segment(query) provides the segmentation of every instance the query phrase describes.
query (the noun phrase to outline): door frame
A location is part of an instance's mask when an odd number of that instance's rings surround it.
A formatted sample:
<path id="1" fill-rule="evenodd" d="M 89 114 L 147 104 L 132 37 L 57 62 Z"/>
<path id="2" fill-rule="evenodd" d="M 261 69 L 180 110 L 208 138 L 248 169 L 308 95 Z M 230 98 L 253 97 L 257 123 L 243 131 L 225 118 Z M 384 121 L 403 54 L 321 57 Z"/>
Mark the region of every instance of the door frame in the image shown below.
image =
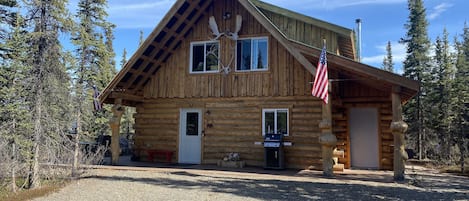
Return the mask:
<path id="1" fill-rule="evenodd" d="M 182 156 L 182 152 L 181 150 L 183 141 L 183 133 L 185 129 L 186 123 L 187 122 L 185 116 L 188 112 L 197 112 L 199 115 L 198 130 L 199 148 L 200 146 L 199 153 L 200 153 L 199 157 L 199 161 L 194 164 L 201 164 L 202 160 L 202 153 L 203 147 L 202 143 L 203 127 L 202 128 L 203 122 L 203 109 L 199 108 L 180 108 L 179 117 L 179 122 L 178 143 L 178 150 L 177 148 L 178 154 L 178 163 L 189 163 L 186 161 L 181 161 Z"/>

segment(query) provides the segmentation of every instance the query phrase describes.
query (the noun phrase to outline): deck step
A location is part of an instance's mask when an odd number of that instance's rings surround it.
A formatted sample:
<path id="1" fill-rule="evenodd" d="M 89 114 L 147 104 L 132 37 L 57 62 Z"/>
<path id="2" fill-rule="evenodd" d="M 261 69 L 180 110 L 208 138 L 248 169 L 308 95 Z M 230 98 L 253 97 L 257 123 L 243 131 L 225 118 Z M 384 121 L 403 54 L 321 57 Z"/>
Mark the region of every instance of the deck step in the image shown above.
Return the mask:
<path id="1" fill-rule="evenodd" d="M 344 171 L 344 164 L 336 164 L 334 165 L 333 166 L 333 171 L 337 171 L 342 172 Z"/>

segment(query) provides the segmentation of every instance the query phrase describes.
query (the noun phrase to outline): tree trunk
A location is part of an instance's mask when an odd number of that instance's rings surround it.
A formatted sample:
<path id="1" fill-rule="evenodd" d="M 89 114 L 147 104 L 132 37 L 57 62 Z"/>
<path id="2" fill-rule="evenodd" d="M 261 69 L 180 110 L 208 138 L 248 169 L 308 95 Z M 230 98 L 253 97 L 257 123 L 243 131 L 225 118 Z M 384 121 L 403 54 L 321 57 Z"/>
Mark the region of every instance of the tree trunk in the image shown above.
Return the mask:
<path id="1" fill-rule="evenodd" d="M 11 175 L 12 183 L 11 181 L 12 192 L 15 192 L 15 194 L 17 190 L 16 179 L 16 145 L 14 141 L 12 144 L 12 162 Z"/>
<path id="2" fill-rule="evenodd" d="M 76 132 L 74 140 L 74 153 L 72 169 L 71 175 L 73 179 L 74 178 L 77 177 L 78 173 L 79 161 L 79 154 L 80 150 L 79 143 L 81 131 L 80 126 L 81 128 L 81 122 L 80 117 L 81 119 L 81 115 L 80 111 L 78 111 L 78 113 L 76 119 Z M 77 109 L 80 110 L 80 106 L 79 109 Z M 80 103 L 79 105 L 81 105 Z"/>
<path id="3" fill-rule="evenodd" d="M 461 173 L 464 173 L 465 167 L 465 163 L 464 152 L 462 148 L 460 148 L 460 160 L 461 168 L 460 166 L 461 170 Z"/>
<path id="4" fill-rule="evenodd" d="M 36 107 L 35 116 L 34 136 L 33 145 L 33 158 L 32 163 L 30 168 L 31 172 L 31 176 L 29 178 L 29 188 L 33 188 L 32 189 L 36 188 L 40 186 L 39 167 L 40 145 L 41 136 L 43 131 L 41 123 L 42 111 L 42 89 L 40 84 L 38 87 L 39 88 L 37 93 L 35 107 Z"/>
<path id="5" fill-rule="evenodd" d="M 418 159 L 421 160 L 422 160 L 422 128 L 421 117 L 421 113 L 420 100 L 421 92 L 420 92 L 419 91 L 417 98 L 417 112 L 418 130 Z M 421 88 L 420 90 L 421 91 Z"/>
<path id="6" fill-rule="evenodd" d="M 460 159 L 461 173 L 464 173 L 465 167 L 465 154 L 467 146 L 466 148 L 465 144 L 466 146 L 465 139 L 465 135 L 463 126 L 461 121 L 460 120 L 461 130 L 459 135 L 460 135 L 459 143 L 458 144 L 460 152 Z"/>

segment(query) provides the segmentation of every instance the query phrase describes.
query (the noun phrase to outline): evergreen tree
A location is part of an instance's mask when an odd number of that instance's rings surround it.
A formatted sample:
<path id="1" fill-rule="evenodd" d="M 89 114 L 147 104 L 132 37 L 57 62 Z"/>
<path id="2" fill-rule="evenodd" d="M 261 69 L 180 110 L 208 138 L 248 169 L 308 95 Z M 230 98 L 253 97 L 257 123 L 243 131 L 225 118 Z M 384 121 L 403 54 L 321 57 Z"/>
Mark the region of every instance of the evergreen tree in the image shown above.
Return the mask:
<path id="1" fill-rule="evenodd" d="M 465 157 L 467 157 L 469 142 L 469 85 L 466 83 L 469 83 L 469 27 L 465 24 L 462 36 L 462 42 L 458 42 L 456 45 L 457 52 L 455 80 L 453 89 L 454 97 L 454 103 L 453 107 L 455 118 L 451 125 L 453 132 L 456 137 L 457 144 L 460 152 L 460 159 L 461 171 L 464 171 Z"/>
<path id="2" fill-rule="evenodd" d="M 449 132 L 450 124 L 452 122 L 451 107 L 451 99 L 452 95 L 451 93 L 454 71 L 453 69 L 452 56 L 450 52 L 450 46 L 448 38 L 448 33 L 445 28 L 441 39 L 438 35 L 435 44 L 435 51 L 434 64 L 431 75 L 432 80 L 429 82 L 428 86 L 430 86 L 428 90 L 428 105 L 431 109 L 430 118 L 430 125 L 434 135 L 435 140 L 431 142 L 437 150 L 432 151 L 436 154 L 445 161 L 449 161 L 452 139 L 451 132 Z"/>
<path id="3" fill-rule="evenodd" d="M 66 7 L 67 1 L 26 1 L 28 17 L 31 21 L 32 32 L 27 35 L 29 49 L 28 50 L 29 58 L 26 62 L 30 67 L 25 84 L 29 91 L 27 99 L 31 104 L 29 108 L 32 113 L 33 118 L 32 141 L 32 156 L 30 165 L 29 187 L 34 188 L 40 186 L 40 162 L 51 162 L 54 151 L 45 152 L 59 144 L 57 135 L 63 134 L 67 124 L 68 116 L 68 95 L 69 77 L 66 71 L 62 58 L 63 51 L 58 39 L 61 32 L 65 32 L 69 30 L 71 23 Z"/>
<path id="4" fill-rule="evenodd" d="M 139 30 L 141 31 L 138 33 L 140 33 L 139 38 L 139 46 L 143 44 L 144 40 L 144 34 L 143 30 Z"/>
<path id="5" fill-rule="evenodd" d="M 133 125 L 135 121 L 133 117 L 133 114 L 136 112 L 134 107 L 125 107 L 124 113 L 122 117 L 121 124 L 120 128 L 121 132 L 126 134 L 128 139 L 134 132 Z M 127 62 L 127 52 L 125 48 L 124 48 L 120 65 L 121 65 L 121 68 L 125 68 L 124 67 Z"/>
<path id="6" fill-rule="evenodd" d="M 423 103 L 425 102 L 426 92 L 429 70 L 429 63 L 430 59 L 429 55 L 430 43 L 427 32 L 428 23 L 426 19 L 426 12 L 422 0 L 408 0 L 408 8 L 410 12 L 407 24 L 404 25 L 407 30 L 406 37 L 401 39 L 401 43 L 405 43 L 407 47 L 406 58 L 403 64 L 404 76 L 418 81 L 422 84 L 417 95 L 404 106 L 404 114 L 406 122 L 409 124 L 408 135 L 410 143 L 415 143 L 418 150 L 420 160 L 425 152 L 424 148 L 425 134 L 425 113 L 428 112 L 423 109 L 427 107 Z"/>
<path id="7" fill-rule="evenodd" d="M 112 45 L 114 25 L 106 21 L 107 14 L 105 8 L 107 4 L 107 0 L 80 0 L 78 4 L 78 11 L 76 15 L 79 24 L 76 30 L 73 34 L 72 43 L 77 47 L 76 52 L 78 64 L 74 70 L 75 75 L 74 86 L 75 119 L 77 126 L 77 133 L 75 137 L 75 153 L 72 174 L 74 174 L 78 165 L 78 142 L 81 135 L 86 133 L 90 136 L 95 137 L 101 134 L 109 133 L 109 129 L 107 122 L 110 116 L 109 108 L 105 107 L 103 111 L 93 111 L 92 106 L 92 89 L 94 85 L 98 90 L 102 90 L 115 74 L 115 68 L 114 53 Z"/>
<path id="8" fill-rule="evenodd" d="M 392 56 L 391 42 L 389 40 L 386 47 L 386 53 L 387 53 L 383 60 L 382 69 L 390 72 L 394 72 L 394 64 Z"/>
<path id="9" fill-rule="evenodd" d="M 120 63 L 121 69 L 124 68 L 124 67 L 127 62 L 127 50 L 124 48 L 123 50 L 121 62 Z"/>
<path id="10" fill-rule="evenodd" d="M 16 21 L 17 23 L 17 19 L 18 13 L 12 10 L 17 9 L 18 5 L 18 4 L 16 0 L 3 0 L 1 1 L 0 2 L 0 24 L 2 24 L 2 26 L 0 26 L 0 59 L 5 59 L 6 55 L 10 49 L 6 45 L 6 39 L 7 41 L 11 33 L 9 33 L 12 26 L 15 26 Z"/>
<path id="11" fill-rule="evenodd" d="M 8 142 L 8 148 L 0 151 L 4 153 L 8 153 L 9 157 L 0 159 L 5 166 L 0 166 L 0 172 L 3 172 L 3 179 L 9 173 L 11 180 L 12 192 L 17 190 L 16 182 L 18 170 L 23 169 L 22 165 L 30 158 L 31 153 L 24 150 L 31 150 L 30 136 L 31 130 L 31 121 L 32 117 L 28 108 L 30 104 L 27 98 L 28 92 L 25 81 L 28 69 L 24 64 L 28 54 L 27 40 L 21 35 L 25 32 L 18 26 L 14 26 L 11 33 L 8 37 L 7 35 L 4 45 L 8 50 L 8 57 L 0 60 L 0 142 Z M 19 15 L 16 20 L 22 22 L 22 19 Z M 17 25 L 22 23 L 16 23 Z"/>

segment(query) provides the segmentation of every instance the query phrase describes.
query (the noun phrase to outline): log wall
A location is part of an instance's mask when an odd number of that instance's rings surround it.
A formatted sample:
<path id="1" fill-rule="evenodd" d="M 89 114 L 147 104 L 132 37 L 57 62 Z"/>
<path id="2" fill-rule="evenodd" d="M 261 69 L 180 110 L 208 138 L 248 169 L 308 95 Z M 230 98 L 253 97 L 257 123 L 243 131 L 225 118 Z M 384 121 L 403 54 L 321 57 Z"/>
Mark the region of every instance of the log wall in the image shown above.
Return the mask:
<path id="1" fill-rule="evenodd" d="M 263 141 L 261 132 L 262 108 L 289 108 L 290 125 L 290 135 L 284 140 L 293 142 L 293 146 L 285 148 L 285 159 L 287 168 L 302 168 L 321 169 L 321 152 L 318 140 L 320 132 L 318 126 L 321 119 L 321 101 L 309 95 L 313 76 L 239 4 L 233 0 L 227 0 L 223 6 L 218 0 L 207 9 L 208 13 L 200 18 L 182 43 L 172 50 L 172 55 L 161 66 L 144 90 L 145 102 L 137 106 L 135 146 L 141 148 L 154 148 L 174 151 L 173 162 L 177 161 L 179 130 L 179 113 L 181 108 L 203 108 L 203 122 L 205 134 L 202 143 L 202 164 L 213 164 L 227 153 L 238 152 L 248 165 L 263 166 L 263 147 L 253 143 Z M 235 72 L 235 62 L 231 66 L 231 72 L 227 75 L 219 73 L 189 74 L 190 41 L 207 41 L 211 35 L 208 25 L 208 16 L 214 16 L 221 31 L 235 29 L 235 14 L 243 15 L 243 24 L 239 37 L 253 37 L 266 36 L 269 40 L 269 67 L 268 71 L 252 72 Z M 390 100 L 386 99 L 388 93 L 352 83 L 347 83 L 334 88 L 338 95 L 333 101 L 333 132 L 338 136 L 339 148 L 344 149 L 346 157 L 340 161 L 350 167 L 347 108 L 358 106 L 369 106 L 378 107 L 380 112 L 380 160 L 382 169 L 392 169 L 392 136 L 388 127 L 391 119 Z M 328 49 L 339 53 L 337 37 L 334 33 L 319 30 L 315 27 L 305 27 L 300 25 L 299 29 L 305 30 L 305 34 L 297 36 L 305 42 L 316 44 L 315 38 L 328 37 Z M 234 53 L 234 42 L 223 36 L 220 40 L 220 62 L 226 66 Z M 224 12 L 229 12 L 234 16 L 230 19 L 224 21 L 222 17 Z M 269 16 L 290 26 L 290 21 L 274 16 Z M 309 39 L 310 29 L 313 36 Z M 334 72 L 332 77 L 336 77 L 337 72 Z M 301 24 L 299 21 L 291 24 Z"/>
<path id="2" fill-rule="evenodd" d="M 264 158 L 264 149 L 262 145 L 255 145 L 254 142 L 263 142 L 262 131 L 262 109 L 275 108 L 289 108 L 289 136 L 285 136 L 285 141 L 293 142 L 293 146 L 285 148 L 285 163 L 288 168 L 321 169 L 321 154 L 318 139 L 320 132 L 318 126 L 321 119 L 321 102 L 310 96 L 303 97 L 253 98 L 234 98 L 216 99 L 212 98 L 178 99 L 158 99 L 150 100 L 137 107 L 135 146 L 145 148 L 169 150 L 174 151 L 173 161 L 177 161 L 179 130 L 179 112 L 181 108 L 199 108 L 203 110 L 203 129 L 205 134 L 202 138 L 202 164 L 214 164 L 230 152 L 238 152 L 247 165 L 258 166 L 263 166 Z M 145 155 L 141 158 L 145 161 Z"/>
<path id="3" fill-rule="evenodd" d="M 358 83 L 347 83 L 341 85 L 341 96 L 333 101 L 333 131 L 336 135 L 338 140 L 338 148 L 345 151 L 345 157 L 338 159 L 340 163 L 345 164 L 346 169 L 351 167 L 350 160 L 350 146 L 348 114 L 350 108 L 359 107 L 369 107 L 378 109 L 378 120 L 379 157 L 379 168 L 385 170 L 393 170 L 393 136 L 390 129 L 390 125 L 392 120 L 392 106 L 390 98 L 387 93 L 363 85 Z"/>
<path id="4" fill-rule="evenodd" d="M 302 96 L 310 94 L 310 83 L 313 79 L 310 73 L 276 40 L 270 34 L 265 28 L 236 1 L 232 0 L 225 1 L 214 1 L 214 5 L 209 7 L 206 14 L 199 19 L 185 39 L 173 52 L 173 56 L 169 57 L 152 78 L 150 83 L 146 85 L 144 93 L 145 98 L 182 98 L 229 97 Z M 189 74 L 190 58 L 190 43 L 197 41 L 208 41 L 212 35 L 208 25 L 209 16 L 214 16 L 220 31 L 234 30 L 236 23 L 235 14 L 242 14 L 242 27 L 239 33 L 240 38 L 266 36 L 269 40 L 269 70 L 259 72 L 235 72 L 235 61 L 231 66 L 231 72 L 227 75 L 220 73 Z M 338 35 L 330 31 L 309 25 L 308 31 L 302 34 L 305 42 L 315 44 L 312 39 L 320 41 L 327 35 L 327 46 L 330 52 L 338 52 Z M 219 38 L 220 46 L 220 63 L 228 65 L 235 50 L 235 43 L 226 37 Z M 304 25 L 299 22 L 291 23 L 277 15 L 274 20 L 285 22 L 287 26 L 298 25 L 302 30 Z M 225 20 L 221 17 L 227 12 L 231 13 L 232 18 Z"/>

